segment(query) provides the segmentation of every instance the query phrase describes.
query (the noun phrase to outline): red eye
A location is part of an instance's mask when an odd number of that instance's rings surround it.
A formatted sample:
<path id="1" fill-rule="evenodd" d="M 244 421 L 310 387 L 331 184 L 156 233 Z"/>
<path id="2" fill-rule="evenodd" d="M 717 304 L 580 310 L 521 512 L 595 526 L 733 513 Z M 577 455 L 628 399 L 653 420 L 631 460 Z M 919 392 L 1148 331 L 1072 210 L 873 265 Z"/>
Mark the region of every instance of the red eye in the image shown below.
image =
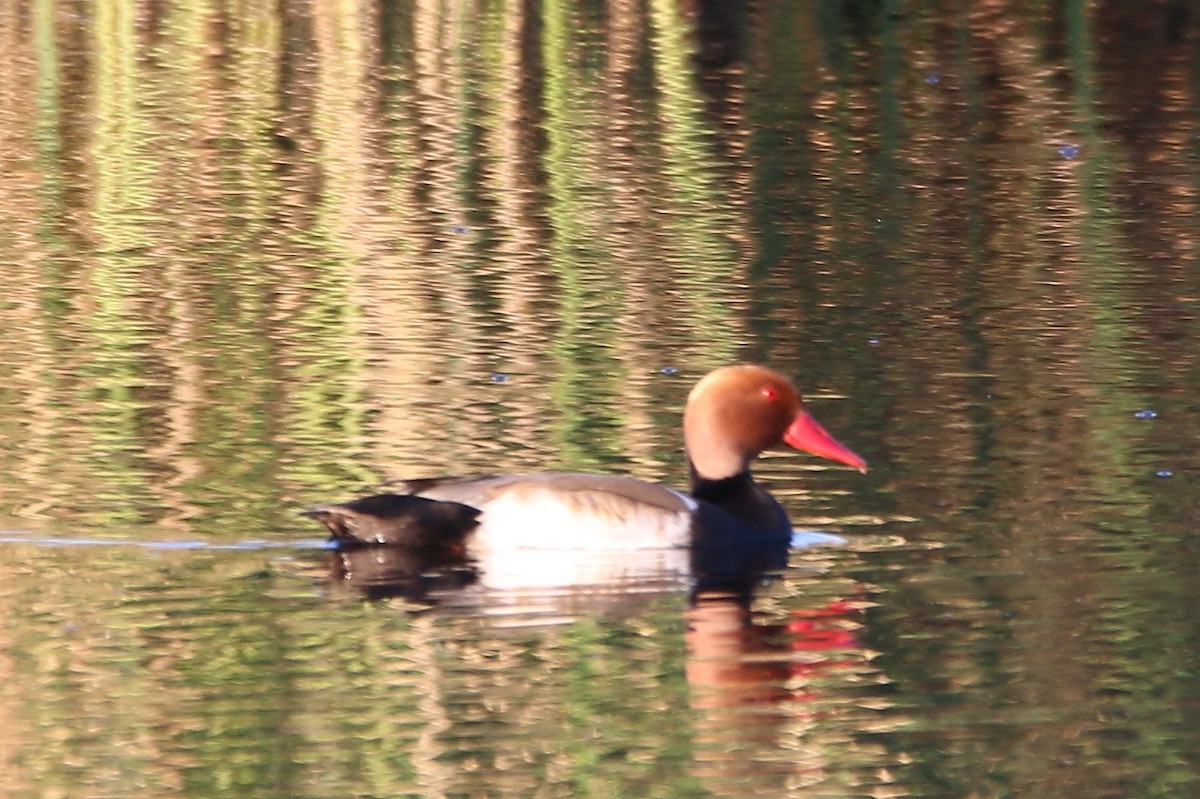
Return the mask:
<path id="1" fill-rule="evenodd" d="M 761 395 L 768 401 L 773 402 L 779 398 L 779 392 L 777 388 L 773 386 L 766 386 L 761 389 Z"/>

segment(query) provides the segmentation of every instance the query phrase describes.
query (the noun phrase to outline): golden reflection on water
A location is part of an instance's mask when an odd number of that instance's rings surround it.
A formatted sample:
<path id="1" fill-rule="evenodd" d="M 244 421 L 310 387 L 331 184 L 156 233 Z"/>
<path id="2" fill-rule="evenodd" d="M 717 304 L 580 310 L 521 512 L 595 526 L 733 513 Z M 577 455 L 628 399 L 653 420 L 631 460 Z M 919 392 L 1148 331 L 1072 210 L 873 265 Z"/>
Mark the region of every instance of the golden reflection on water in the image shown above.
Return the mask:
<path id="1" fill-rule="evenodd" d="M 31 573 L 54 579 L 42 585 L 13 573 L 0 592 L 0 607 L 25 619 L 0 658 L 7 679 L 0 691 L 0 757 L 6 765 L 6 786 L 17 794 L 95 786 L 152 797 L 166 790 L 203 794 L 222 788 L 271 795 L 326 795 L 339 788 L 377 795 L 496 792 L 506 795 L 578 795 L 581 783 L 594 792 L 656 794 L 669 786 L 716 795 L 779 795 L 803 787 L 831 797 L 846 786 L 873 786 L 881 746 L 851 744 L 857 729 L 886 730 L 875 693 L 885 682 L 860 641 L 864 608 L 853 582 L 809 571 L 809 580 L 778 587 L 754 615 L 717 597 L 686 613 L 687 646 L 681 641 L 683 604 L 679 596 L 610 597 L 609 611 L 561 625 L 501 610 L 405 614 L 396 606 L 323 601 L 285 558 L 263 565 L 262 552 L 135 551 L 125 548 L 8 546 Z M 121 579 L 97 583 L 67 577 L 96 570 Z"/>
<path id="2" fill-rule="evenodd" d="M 212 533 L 234 521 L 214 507 L 220 497 L 260 507 L 390 473 L 441 471 L 477 462 L 503 466 L 561 462 L 579 467 L 632 462 L 648 475 L 663 474 L 663 443 L 656 437 L 659 365 L 705 367 L 735 357 L 729 284 L 737 259 L 694 88 L 672 77 L 656 124 L 636 31 L 648 22 L 631 9 L 613 18 L 611 31 L 551 15 L 533 24 L 519 6 L 500 29 L 473 26 L 453 7 L 435 4 L 392 16 L 331 4 L 282 23 L 260 8 L 223 22 L 201 8 L 166 7 L 163 17 L 143 17 L 103 2 L 93 19 L 54 14 L 8 51 L 63 108 L 41 118 L 42 139 L 73 138 L 24 171 L 10 224 L 60 226 L 75 238 L 52 242 L 69 265 L 37 281 L 13 279 L 26 293 L 17 352 L 50 356 L 40 370 L 76 386 L 54 400 L 80 422 L 54 421 L 36 380 L 24 399 L 41 442 L 13 450 L 27 479 L 4 485 L 8 512 L 81 522 L 204 520 Z M 675 75 L 686 61 L 682 16 L 664 10 L 656 16 L 662 73 Z M 63 427 L 75 428 L 68 450 L 80 474 L 63 482 L 63 460 L 44 463 Z M 29 113 L 10 116 L 8 153 L 30 152 Z M 40 249 L 13 252 L 12 268 L 55 262 Z M 62 486 L 88 507 L 42 492 L 35 503 L 26 498 L 37 484 Z M 610 69 L 594 72 L 586 58 L 609 35 Z M 41 64 L 19 58 L 35 40 L 48 45 Z M 38 327 L 72 331 L 68 352 Z M 539 26 L 560 29 L 537 57 Z M 674 330 L 671 354 L 656 355 L 663 329 Z M 56 210 L 34 200 L 39 197 L 73 204 Z M 55 319 L 36 306 L 54 296 Z M 8 107 L 36 101 L 27 91 Z M 50 196 L 40 186 L 70 186 Z M 460 410 L 448 427 L 445 408 Z"/>

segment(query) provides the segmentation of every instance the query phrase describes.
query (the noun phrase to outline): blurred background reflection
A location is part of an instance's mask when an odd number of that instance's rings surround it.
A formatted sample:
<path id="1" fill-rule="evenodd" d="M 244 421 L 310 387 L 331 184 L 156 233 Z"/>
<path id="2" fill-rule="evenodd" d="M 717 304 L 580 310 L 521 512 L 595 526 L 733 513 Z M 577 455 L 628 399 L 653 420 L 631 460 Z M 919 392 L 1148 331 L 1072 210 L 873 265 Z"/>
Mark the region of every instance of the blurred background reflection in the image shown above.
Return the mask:
<path id="1" fill-rule="evenodd" d="M 0 617 L 0 762 L 5 796 L 831 796 L 1183 796 L 1197 791 L 1200 726 L 1196 564 L 1200 268 L 1200 14 L 1188 0 L 995 0 L 960 3 L 613 0 L 454 2 L 0 0 Z M 849 546 L 801 551 L 754 599 L 688 596 L 687 581 L 669 573 L 605 596 L 570 591 L 498 601 L 467 570 L 379 592 L 398 564 L 332 564 L 298 509 L 317 500 L 344 499 L 387 477 L 548 468 L 617 471 L 683 485 L 678 415 L 692 381 L 713 366 L 739 359 L 765 361 L 795 377 L 824 423 L 873 465 L 867 478 L 794 455 L 768 458 L 759 469 L 800 525 L 845 535 Z"/>

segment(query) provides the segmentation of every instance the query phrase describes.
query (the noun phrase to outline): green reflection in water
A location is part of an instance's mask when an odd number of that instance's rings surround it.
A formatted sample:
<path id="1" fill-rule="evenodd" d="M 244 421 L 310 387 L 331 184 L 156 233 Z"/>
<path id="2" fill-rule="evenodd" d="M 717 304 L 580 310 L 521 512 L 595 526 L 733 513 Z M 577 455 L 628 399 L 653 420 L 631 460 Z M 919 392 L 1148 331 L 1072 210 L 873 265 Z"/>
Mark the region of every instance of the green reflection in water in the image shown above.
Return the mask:
<path id="1" fill-rule="evenodd" d="M 349 475 L 369 479 L 367 471 L 354 462 L 365 443 L 368 416 L 364 395 L 365 345 L 357 285 L 370 250 L 364 244 L 365 235 L 355 227 L 366 223 L 368 171 L 364 128 L 367 98 L 365 51 L 355 33 L 364 22 L 355 8 L 341 6 L 318 18 L 315 36 L 321 68 L 305 89 L 313 93 L 312 133 L 318 149 L 315 159 L 323 189 L 314 206 L 315 219 L 306 220 L 304 203 L 296 203 L 296 220 L 289 219 L 279 257 L 290 262 L 276 267 L 289 276 L 296 294 L 289 302 L 279 337 L 292 361 L 281 381 L 286 388 L 279 422 L 283 437 L 292 453 L 286 466 L 289 478 L 307 487 L 345 484 Z M 306 189 L 302 183 L 287 187 L 290 201 Z M 262 71 L 267 87 L 270 72 Z M 293 163 L 299 176 L 305 172 Z"/>
<path id="2" fill-rule="evenodd" d="M 550 597 L 494 615 L 463 608 L 411 613 L 401 604 L 322 599 L 311 581 L 320 573 L 316 563 L 274 558 L 263 552 L 183 552 L 5 545 L 6 553 L 26 565 L 23 574 L 5 576 L 0 611 L 23 610 L 24 623 L 5 648 L 3 664 L 26 676 L 3 687 L 6 723 L 0 741 L 9 760 L 5 784 L 21 796 L 52 790 L 140 796 L 237 794 L 249 796 L 410 795 L 637 796 L 776 795 L 787 779 L 807 779 L 813 763 L 842 783 L 855 769 L 870 769 L 872 745 L 853 745 L 846 735 L 868 719 L 845 703 L 864 698 L 876 676 L 856 654 L 807 661 L 795 671 L 803 686 L 786 687 L 790 635 L 777 623 L 760 628 L 753 653 L 742 650 L 739 630 L 724 630 L 700 664 L 710 675 L 726 671 L 739 680 L 726 688 L 746 700 L 725 704 L 721 685 L 688 686 L 682 596 L 648 596 L 572 621 L 538 607 Z M 853 586 L 810 579 L 775 593 L 768 615 L 780 624 L 794 611 L 814 608 Z M 769 675 L 761 687 L 750 680 L 754 673 Z"/>
<path id="3" fill-rule="evenodd" d="M 732 288 L 738 284 L 737 252 L 730 237 L 737 228 L 736 218 L 730 211 L 729 184 L 722 185 L 713 154 L 714 136 L 703 113 L 703 105 L 698 94 L 692 64 L 696 56 L 688 22 L 674 2 L 655 0 L 650 9 L 655 54 L 654 73 L 662 123 L 661 144 L 664 151 L 663 174 L 667 183 L 661 194 L 667 206 L 659 210 L 665 215 L 665 236 L 671 248 L 666 258 L 673 281 L 687 301 L 683 315 L 689 328 L 687 343 L 695 351 L 694 362 L 707 368 L 735 361 L 741 339 L 738 317 L 733 313 L 737 300 Z"/>
<path id="4" fill-rule="evenodd" d="M 1093 489 L 1107 507 L 1097 513 L 1093 525 L 1101 537 L 1114 539 L 1099 554 L 1103 565 L 1097 572 L 1109 599 L 1099 611 L 1097 623 L 1112 646 L 1096 679 L 1125 695 L 1111 713 L 1128 712 L 1142 723 L 1136 741 L 1107 755 L 1125 761 L 1139 773 L 1138 785 L 1149 796 L 1168 796 L 1196 781 L 1196 760 L 1177 756 L 1196 737 L 1198 710 L 1190 697 L 1199 680 L 1193 658 L 1195 638 L 1180 621 L 1176 609 L 1190 606 L 1196 600 L 1192 577 L 1164 567 L 1160 546 L 1172 536 L 1149 488 L 1155 464 L 1149 461 L 1133 431 L 1132 412 L 1149 404 L 1140 387 L 1155 379 L 1146 367 L 1158 362 L 1137 334 L 1136 256 L 1125 243 L 1122 211 L 1117 205 L 1120 155 L 1103 131 L 1099 93 L 1102 78 L 1096 68 L 1097 41 L 1088 4 L 1072 1 L 1066 9 L 1068 55 L 1072 68 L 1073 101 L 1081 129 L 1079 187 L 1085 210 L 1079 234 L 1086 271 L 1080 285 L 1088 292 L 1091 317 L 1086 362 L 1090 384 L 1089 411 L 1095 449 L 1092 476 Z"/>
<path id="5" fill-rule="evenodd" d="M 612 469 L 634 453 L 640 429 L 660 453 L 672 432 L 683 382 L 648 380 L 663 359 L 688 371 L 735 356 L 751 325 L 756 352 L 855 392 L 858 432 L 895 464 L 869 491 L 840 504 L 858 510 L 873 502 L 923 517 L 897 535 L 939 540 L 857 567 L 864 584 L 881 586 L 870 628 L 899 710 L 871 704 L 880 720 L 912 724 L 906 734 L 864 724 L 839 740 L 867 773 L 902 775 L 890 791 L 1164 795 L 1195 785 L 1194 511 L 1190 422 L 1131 426 L 1130 412 L 1154 400 L 1191 414 L 1193 317 L 1181 313 L 1182 344 L 1162 345 L 1142 304 L 1152 291 L 1184 304 L 1195 293 L 1190 258 L 1194 161 L 1170 175 L 1142 174 L 1130 148 L 1145 147 L 1148 159 L 1194 153 L 1195 65 L 1168 93 L 1186 109 L 1169 133 L 1137 126 L 1126 142 L 1099 115 L 1107 84 L 1140 85 L 1126 70 L 1094 61 L 1098 38 L 1088 25 L 1105 8 L 1075 3 L 1028 6 L 1034 21 L 1001 4 L 930 23 L 890 1 L 869 7 L 756 5 L 744 40 L 754 42 L 722 141 L 752 184 L 724 197 L 727 164 L 695 87 L 688 17 L 658 1 L 646 6 L 547 4 L 512 38 L 500 17 L 516 7 L 408 7 L 380 16 L 409 29 L 437 20 L 418 57 L 410 30 L 388 39 L 383 63 L 392 82 L 374 118 L 373 14 L 314 7 L 276 20 L 274 7 L 251 3 L 228 15 L 200 4 L 170 4 L 151 13 L 106 3 L 90 15 L 35 2 L 30 120 L 3 115 L 7 142 L 35 127 L 40 204 L 25 213 L 46 257 L 37 259 L 41 316 L 21 331 L 5 356 L 5 377 L 41 370 L 45 383 L 4 386 L 8 478 L 47 493 L 63 519 L 108 535 L 163 537 L 165 527 L 130 528 L 125 520 L 174 522 L 211 537 L 278 530 L 289 492 L 337 492 L 369 477 L 370 406 L 388 403 L 437 419 L 449 416 L 463 440 L 506 439 L 510 419 L 536 442 L 550 416 L 559 431 L 559 452 L 528 459 Z M 315 601 L 298 580 L 276 596 L 276 584 L 215 558 L 209 565 L 162 570 L 159 602 L 129 599 L 158 567 L 126 553 L 51 566 L 11 551 L 0 566 L 11 621 L 2 703 L 28 794 L 69 793 L 90 776 L 114 793 L 392 794 L 468 784 L 464 792 L 695 790 L 675 648 L 679 622 L 664 611 L 636 633 L 605 622 L 508 647 L 458 618 Z M 395 385 L 370 370 L 363 295 L 371 280 L 403 285 L 372 319 L 404 317 L 389 341 L 418 378 Z M 497 414 L 471 382 L 512 352 L 552 385 L 556 407 L 547 411 L 539 384 Z M 1129 224 L 1181 226 L 1179 281 L 1147 256 Z M 830 766 L 813 739 L 868 703 L 848 695 L 790 723 L 810 726 L 814 772 Z M 1126 198 L 1130 185 L 1182 186 L 1180 207 L 1148 212 Z M 743 224 L 752 261 L 753 314 L 744 319 L 736 246 L 726 237 Z M 895 346 L 877 357 L 843 345 L 875 325 L 886 325 Z M 1173 485 L 1143 479 L 1166 440 L 1183 467 Z M 1079 126 L 1082 155 L 1074 162 L 1050 154 L 1058 127 Z M 422 445 L 457 466 L 454 437 L 433 426 Z M 783 748 L 759 738 L 722 749 L 777 759 Z M 422 393 L 421 376 L 451 374 L 451 390 Z M 893 757 L 881 769 L 864 745 L 887 739 Z M 946 84 L 926 84 L 916 66 L 947 71 Z M 474 236 L 445 235 L 447 221 L 467 220 Z M 837 475 L 790 475 L 791 490 Z M 1176 346 L 1184 372 L 1169 371 L 1163 352 Z M 540 54 L 502 52 L 542 38 Z M 489 103 L 504 85 L 509 109 Z"/>
<path id="6" fill-rule="evenodd" d="M 545 65 L 545 125 L 548 135 L 546 166 L 552 198 L 548 210 L 555 234 L 551 249 L 551 261 L 559 280 L 558 330 L 552 346 L 560 372 L 551 389 L 559 417 L 553 429 L 563 466 L 575 469 L 603 469 L 624 460 L 621 441 L 622 415 L 617 405 L 618 385 L 625 371 L 616 354 L 621 332 L 617 323 L 627 287 L 617 269 L 616 256 L 603 232 L 604 208 L 609 199 L 602 176 L 604 133 L 593 61 L 599 54 L 594 39 L 600 32 L 587 29 L 568 2 L 546 3 L 543 19 L 543 49 Z"/>
<path id="7" fill-rule="evenodd" d="M 306 692 L 301 684 L 304 661 L 293 656 L 297 648 L 293 626 L 286 623 L 284 606 L 263 602 L 262 592 L 269 584 L 248 575 L 232 580 L 195 573 L 178 575 L 202 586 L 214 577 L 211 596 L 195 604 L 196 615 L 187 620 L 188 656 L 178 659 L 167 675 L 170 693 L 194 697 L 193 710 L 181 719 L 169 745 L 190 761 L 181 771 L 184 794 L 201 796 L 230 791 L 246 796 L 280 797 L 296 790 L 302 767 L 296 754 L 303 749 L 303 731 L 292 725 L 298 707 L 315 692 Z"/>
<path id="8" fill-rule="evenodd" d="M 815 174 L 811 147 L 800 146 L 811 138 L 805 111 L 811 105 L 810 88 L 819 84 L 819 77 L 811 67 L 815 38 L 808 29 L 807 7 L 800 4 L 770 7 L 764 32 L 770 43 L 762 53 L 772 61 L 769 68 L 756 70 L 747 80 L 754 101 L 746 111 L 751 134 L 747 146 L 751 165 L 749 223 L 755 234 L 755 250 L 748 271 L 751 295 L 750 320 L 758 342 L 772 342 L 786 337 L 775 309 L 778 298 L 771 279 L 790 257 L 803 264 L 817 261 L 810 237 L 814 211 L 800 194 L 801 184 L 790 179 L 795 174 Z M 766 359 L 765 345 L 754 357 Z M 807 292 L 800 299 L 806 300 L 813 292 Z"/>
<path id="9" fill-rule="evenodd" d="M 277 277 L 264 253 L 279 198 L 267 133 L 276 97 L 260 65 L 278 60 L 279 38 L 269 25 L 233 25 L 229 31 L 236 55 L 225 66 L 231 83 L 222 86 L 205 54 L 213 12 L 201 5 L 174 6 L 164 18 L 156 58 L 164 74 L 145 81 L 145 102 L 156 110 L 162 172 L 177 175 L 174 183 L 157 187 L 163 217 L 177 224 L 159 233 L 166 293 L 158 345 L 171 388 L 161 410 L 165 418 L 159 445 L 160 456 L 179 471 L 161 482 L 160 491 L 172 513 L 210 535 L 248 535 L 247 518 L 270 519 L 278 501 L 269 482 L 280 456 L 271 421 L 277 376 L 268 365 L 276 352 L 271 339 L 272 296 Z"/>
<path id="10" fill-rule="evenodd" d="M 102 485 L 94 492 L 103 504 L 98 508 L 103 522 L 140 520 L 151 499 L 148 484 L 152 469 L 145 456 L 150 444 L 144 412 L 156 369 L 145 347 L 152 337 L 147 323 L 150 314 L 146 293 L 154 263 L 149 251 L 153 239 L 146 228 L 152 203 L 152 165 L 148 158 L 149 128 L 138 107 L 138 45 L 135 17 L 124 3 L 101 2 L 96 5 L 93 47 L 97 55 L 95 95 L 97 121 L 92 145 L 96 167 L 92 215 L 97 245 L 84 302 L 92 306 L 86 322 L 87 354 L 85 367 L 89 466 Z"/>
<path id="11" fill-rule="evenodd" d="M 1083 209 L 1079 235 L 1084 269 L 1080 286 L 1087 296 L 1091 327 L 1085 332 L 1089 385 L 1104 389 L 1089 391 L 1093 429 L 1100 456 L 1107 467 L 1096 474 L 1099 494 L 1115 499 L 1121 496 L 1140 506 L 1146 501 L 1129 478 L 1141 471 L 1134 463 L 1134 442 L 1129 433 L 1131 410 L 1141 407 L 1145 399 L 1134 392 L 1138 381 L 1134 367 L 1139 358 L 1130 286 L 1132 254 L 1122 245 L 1119 210 L 1115 206 L 1117 171 L 1111 148 L 1101 133 L 1097 92 L 1098 75 L 1094 65 L 1096 42 L 1089 20 L 1090 11 L 1084 3 L 1069 3 L 1065 13 L 1075 112 L 1082 131 L 1084 156 L 1078 166 L 1078 186 Z"/>
<path id="12" fill-rule="evenodd" d="M 563 416 L 557 433 L 563 462 L 575 468 L 613 468 L 632 448 L 628 435 L 633 419 L 618 409 L 628 405 L 628 393 L 640 391 L 641 375 L 664 363 L 700 370 L 735 359 L 740 339 L 732 289 L 737 283 L 737 252 L 730 238 L 735 226 L 729 196 L 714 162 L 712 132 L 687 64 L 693 56 L 686 20 L 676 10 L 656 5 L 649 23 L 654 46 L 650 71 L 627 56 L 630 33 L 620 15 L 603 28 L 591 28 L 565 4 L 553 4 L 544 9 L 543 50 L 546 67 L 547 168 L 551 198 L 549 210 L 554 233 L 550 251 L 560 287 L 559 327 L 554 348 L 562 373 L 553 394 Z M 671 346 L 660 350 L 656 340 L 663 328 L 676 332 Z M 641 115 L 657 115 L 654 126 Z"/>
<path id="13" fill-rule="evenodd" d="M 62 66 L 55 41 L 56 31 L 53 0 L 39 0 L 34 7 L 34 46 L 36 54 L 38 78 L 36 96 L 38 115 L 35 137 L 39 147 L 40 179 L 41 198 L 44 204 L 44 212 L 40 218 L 43 242 L 60 257 L 66 246 L 61 225 L 66 216 L 66 177 L 63 173 L 65 148 L 62 117 L 64 110 L 60 87 Z M 46 311 L 61 310 L 65 300 L 64 281 L 58 272 L 48 267 L 55 262 L 48 258 L 43 294 Z M 50 326 L 50 333 L 55 333 L 57 326 Z"/>

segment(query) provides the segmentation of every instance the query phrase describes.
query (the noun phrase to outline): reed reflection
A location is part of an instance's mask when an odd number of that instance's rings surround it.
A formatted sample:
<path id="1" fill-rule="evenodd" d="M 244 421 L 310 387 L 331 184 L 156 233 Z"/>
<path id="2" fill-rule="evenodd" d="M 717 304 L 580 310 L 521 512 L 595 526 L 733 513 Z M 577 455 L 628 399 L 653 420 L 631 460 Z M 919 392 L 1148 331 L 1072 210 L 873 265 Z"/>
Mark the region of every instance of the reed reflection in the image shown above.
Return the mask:
<path id="1" fill-rule="evenodd" d="M 879 729 L 869 716 L 883 707 L 854 686 L 877 685 L 887 681 L 871 667 L 861 637 L 865 604 L 854 594 L 828 599 L 791 598 L 783 618 L 762 612 L 763 594 L 774 590 L 789 561 L 787 544 L 735 551 L 699 547 L 692 550 L 686 568 L 635 570 L 629 552 L 608 561 L 596 553 L 521 553 L 526 562 L 552 557 L 555 582 L 541 587 L 507 585 L 488 558 L 469 559 L 462 549 L 434 551 L 403 546 L 342 543 L 329 557 L 329 585 L 340 592 L 348 589 L 369 600 L 401 598 L 413 609 L 479 607 L 495 629 L 530 630 L 588 617 L 635 622 L 658 597 L 669 597 L 686 582 L 690 598 L 678 626 L 657 629 L 656 636 L 683 635 L 687 653 L 682 666 L 688 689 L 687 709 L 672 708 L 672 716 L 689 719 L 694 779 L 716 796 L 769 796 L 803 785 L 825 796 L 847 787 L 875 784 L 885 754 L 882 748 L 855 746 L 848 757 L 847 739 L 867 729 Z M 589 570 L 566 564 L 587 559 Z"/>
<path id="2" fill-rule="evenodd" d="M 888 608 L 830 619 L 856 636 L 810 703 L 784 653 L 754 604 L 696 601 L 694 647 L 723 665 L 695 668 L 697 685 L 750 667 L 747 702 L 767 701 L 765 734 L 812 752 L 810 772 L 766 769 L 764 784 L 859 784 L 915 756 L 913 793 L 1195 793 L 1195 563 L 1198 313 L 1198 16 L 1180 1 L 978 4 L 967 14 L 935 4 L 688 3 L 306 4 L 51 3 L 10 0 L 0 5 L 0 272 L 4 333 L 0 346 L 0 513 L 25 525 L 152 542 L 171 528 L 212 541 L 305 536 L 291 509 L 388 475 L 588 466 L 682 484 L 676 429 L 686 375 L 743 356 L 812 376 L 823 418 L 867 445 L 876 472 L 858 488 L 829 473 L 766 463 L 791 512 L 854 531 L 877 525 L 932 546 L 871 554 L 846 568 L 885 591 Z M 644 610 L 623 628 L 581 612 L 544 648 L 481 633 L 472 616 L 389 616 L 372 603 L 319 603 L 256 560 L 154 564 L 125 555 L 88 562 L 5 550 L 2 734 L 6 781 L 27 793 L 78 793 L 77 768 L 108 793 L 397 794 L 418 786 L 531 795 L 546 785 L 640 796 L 662 783 L 689 790 L 691 730 L 653 723 L 689 707 L 718 743 L 721 690 L 691 706 L 668 635 L 644 635 L 681 621 L 678 607 L 655 617 L 645 603 L 684 599 L 691 563 L 650 564 L 665 582 L 620 601 Z M 415 565 L 350 562 L 338 584 L 409 582 L 404 597 L 438 594 Z M 863 641 L 883 654 L 893 704 L 874 738 L 855 675 L 872 678 Z M 547 727 L 581 733 L 569 753 L 537 734 Z M 809 604 L 789 595 L 788 607 L 823 608 L 855 594 L 851 589 Z M 887 727 L 908 712 L 923 725 L 907 735 Z M 749 711 L 725 726 L 751 739 Z M 612 695 L 656 699 L 617 711 Z M 714 743 L 714 772 L 734 773 Z"/>
<path id="3" fill-rule="evenodd" d="M 43 373 L 59 372 L 84 390 L 30 400 L 42 450 L 71 434 L 80 460 L 74 495 L 89 495 L 95 515 L 83 516 L 60 498 L 37 506 L 47 517 L 197 525 L 215 536 L 230 523 L 214 499 L 252 491 L 236 504 L 264 511 L 283 492 L 308 492 L 390 471 L 440 470 L 485 459 L 494 465 L 632 465 L 647 476 L 661 476 L 674 459 L 650 430 L 663 394 L 651 377 L 660 365 L 708 367 L 734 357 L 728 282 L 737 269 L 718 168 L 694 87 L 678 76 L 687 62 L 687 17 L 628 6 L 616 9 L 606 23 L 520 3 L 505 9 L 497 28 L 438 4 L 360 15 L 332 5 L 218 25 L 202 10 L 173 8 L 140 19 L 103 2 L 94 17 L 39 14 L 36 34 L 9 28 L 13 67 L 36 71 L 41 80 L 11 85 L 13 99 L 48 113 L 5 116 L 10 143 L 29 139 L 19 119 L 36 120 L 46 159 L 23 196 L 60 204 L 24 203 L 16 218 L 59 224 L 58 246 L 75 236 L 71 273 L 42 269 L 49 282 L 29 288 L 50 300 L 19 328 L 77 331 L 50 341 Z M 433 439 L 435 404 L 464 409 L 454 433 Z M 522 387 L 481 398 L 478 389 L 497 374 Z M 54 413 L 66 403 L 87 424 L 77 430 Z M 21 510 L 21 486 L 5 485 L 9 508 Z M 671 355 L 657 355 L 664 330 L 676 331 Z M 25 260 L 52 265 L 55 255 L 31 250 Z M 13 471 L 49 483 L 46 467 Z M 606 68 L 593 74 L 594 55 L 610 53 Z M 658 45 L 640 58 L 651 25 Z M 596 226 L 612 207 L 621 221 Z M 470 133 L 471 148 L 458 148 L 460 130 Z M 69 357 L 77 341 L 87 346 L 81 359 Z M 648 123 L 661 109 L 667 128 Z"/>

